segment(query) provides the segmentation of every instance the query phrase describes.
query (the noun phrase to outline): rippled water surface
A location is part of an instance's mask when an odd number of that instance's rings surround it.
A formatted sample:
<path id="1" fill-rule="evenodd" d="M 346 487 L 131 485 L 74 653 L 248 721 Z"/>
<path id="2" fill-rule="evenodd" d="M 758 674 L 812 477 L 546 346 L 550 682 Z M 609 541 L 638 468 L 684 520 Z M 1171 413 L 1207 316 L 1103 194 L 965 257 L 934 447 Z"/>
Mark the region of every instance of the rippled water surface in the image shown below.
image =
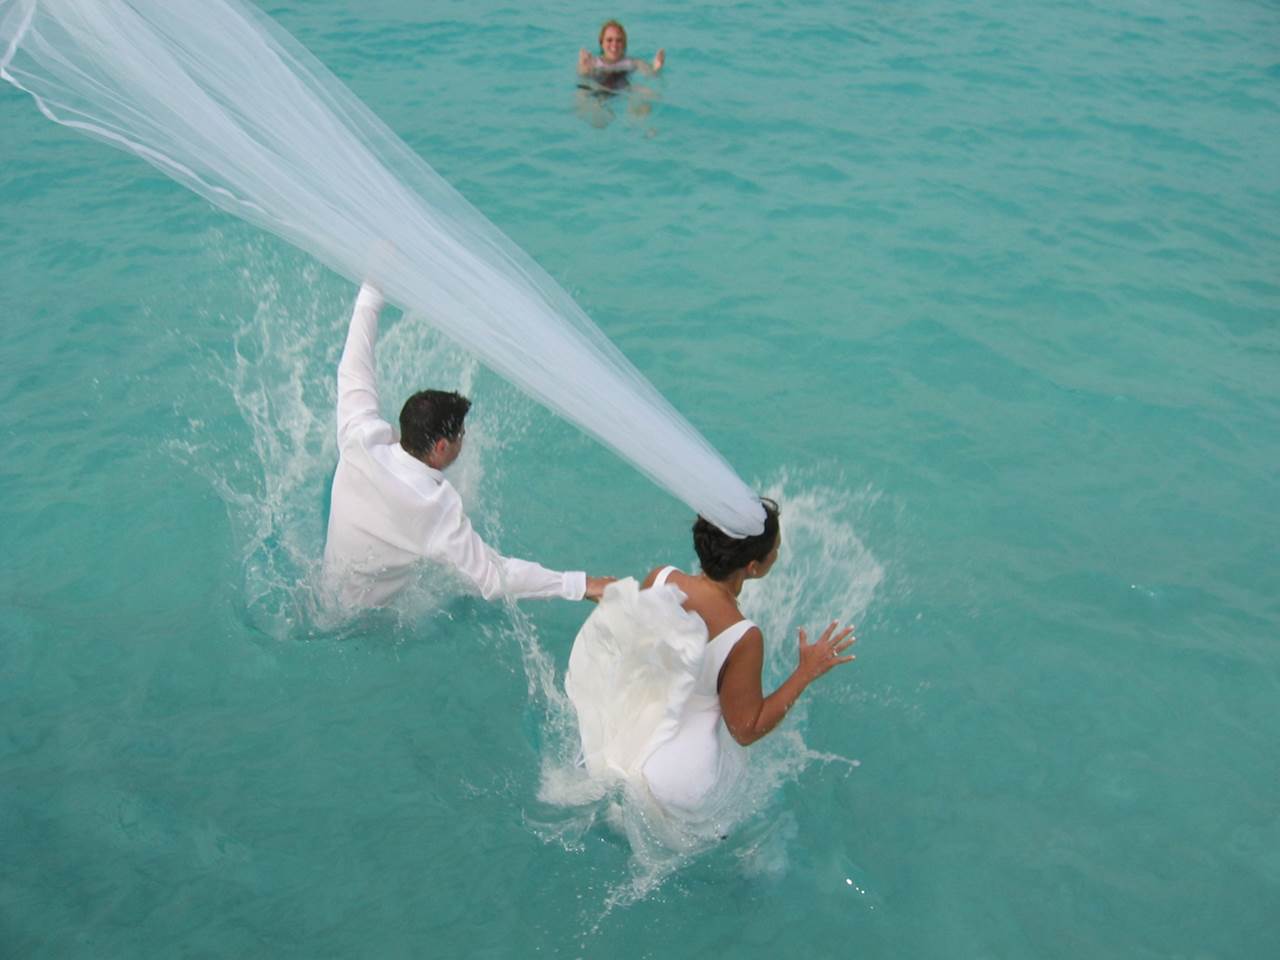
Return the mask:
<path id="1" fill-rule="evenodd" d="M 0 89 L 0 633 L 0 955 L 16 957 L 476 956 L 1273 957 L 1280 943 L 1280 688 L 1277 476 L 1280 469 L 1280 10 L 1260 2 L 625 4 L 609 9 L 329 0 L 265 7 L 574 295 L 605 331 L 751 482 L 782 497 L 785 550 L 777 571 L 746 599 L 770 637 L 769 681 L 790 670 L 794 627 L 857 616 L 859 661 L 812 688 L 783 731 L 757 748 L 739 832 L 683 863 L 655 863 L 605 827 L 538 799 L 544 778 L 572 745 L 559 683 L 583 606 L 559 602 L 490 606 L 428 578 L 394 611 L 337 630 L 315 619 L 306 586 L 321 549 L 332 449 L 332 377 L 354 289 L 296 252 L 209 207 L 139 162 L 49 123 L 13 88 Z M 386 407 L 425 384 L 463 388 L 477 402 L 455 479 L 483 532 L 509 553 L 620 576 L 691 559 L 685 507 L 432 334 L 424 320 L 389 311 L 380 353 Z M 666 47 L 669 67 L 641 113 L 620 100 L 593 118 L 576 110 L 572 62 L 609 14 L 627 23 L 633 54 Z"/>

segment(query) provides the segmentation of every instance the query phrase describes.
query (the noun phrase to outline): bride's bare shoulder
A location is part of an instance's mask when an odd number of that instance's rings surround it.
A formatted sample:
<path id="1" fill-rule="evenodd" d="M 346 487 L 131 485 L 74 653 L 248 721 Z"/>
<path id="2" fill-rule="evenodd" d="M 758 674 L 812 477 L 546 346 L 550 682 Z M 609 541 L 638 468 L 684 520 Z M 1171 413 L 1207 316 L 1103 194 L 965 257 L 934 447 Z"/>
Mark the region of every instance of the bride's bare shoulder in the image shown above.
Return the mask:
<path id="1" fill-rule="evenodd" d="M 722 589 L 704 578 L 681 573 L 673 574 L 668 577 L 668 582 L 674 582 L 685 594 L 687 598 L 684 604 L 685 609 L 698 615 L 706 623 L 710 636 L 715 636 L 726 627 L 740 620 L 742 616 L 734 599 Z"/>

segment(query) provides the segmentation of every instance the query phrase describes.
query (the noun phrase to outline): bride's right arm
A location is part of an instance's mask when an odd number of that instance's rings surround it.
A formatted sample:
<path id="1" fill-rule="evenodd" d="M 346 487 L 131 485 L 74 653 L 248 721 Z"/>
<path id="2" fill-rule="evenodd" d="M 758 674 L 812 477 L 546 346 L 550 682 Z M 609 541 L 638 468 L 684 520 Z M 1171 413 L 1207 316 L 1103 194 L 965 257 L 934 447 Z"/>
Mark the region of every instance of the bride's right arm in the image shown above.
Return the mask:
<path id="1" fill-rule="evenodd" d="M 791 675 L 772 693 L 765 697 L 762 690 L 763 638 L 761 631 L 755 627 L 748 630 L 727 657 L 722 673 L 719 695 L 722 713 L 729 732 L 739 744 L 746 746 L 764 737 L 778 725 L 806 687 L 820 676 L 835 666 L 852 661 L 856 657 L 840 655 L 854 643 L 853 628 L 837 631 L 838 623 L 832 622 L 815 643 L 808 644 L 804 629 L 799 630 L 799 663 Z"/>

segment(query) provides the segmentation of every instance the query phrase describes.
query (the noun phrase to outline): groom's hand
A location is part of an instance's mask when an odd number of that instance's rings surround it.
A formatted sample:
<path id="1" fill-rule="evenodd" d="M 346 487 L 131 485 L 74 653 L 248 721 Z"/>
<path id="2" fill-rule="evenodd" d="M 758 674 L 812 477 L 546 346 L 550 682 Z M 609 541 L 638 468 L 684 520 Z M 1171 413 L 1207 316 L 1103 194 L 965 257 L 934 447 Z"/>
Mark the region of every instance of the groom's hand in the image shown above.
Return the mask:
<path id="1" fill-rule="evenodd" d="M 605 588 L 610 584 L 616 581 L 616 577 L 595 577 L 587 576 L 586 589 L 584 599 L 596 602 L 602 597 Z"/>

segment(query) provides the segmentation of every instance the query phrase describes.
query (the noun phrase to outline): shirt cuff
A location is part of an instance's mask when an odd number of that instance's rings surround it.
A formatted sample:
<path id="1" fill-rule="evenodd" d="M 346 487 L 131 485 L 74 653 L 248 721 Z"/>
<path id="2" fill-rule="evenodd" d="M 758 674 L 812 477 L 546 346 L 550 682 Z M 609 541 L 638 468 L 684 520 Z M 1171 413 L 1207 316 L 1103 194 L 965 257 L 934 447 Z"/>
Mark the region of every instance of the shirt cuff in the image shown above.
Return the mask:
<path id="1" fill-rule="evenodd" d="M 563 573 L 562 597 L 567 600 L 580 601 L 585 597 L 586 589 L 586 574 L 582 571 L 572 571 Z"/>
<path id="2" fill-rule="evenodd" d="M 357 309 L 363 306 L 367 306 L 377 311 L 381 311 L 384 304 L 384 300 L 380 291 L 370 282 L 366 281 L 360 289 L 355 305 Z"/>

